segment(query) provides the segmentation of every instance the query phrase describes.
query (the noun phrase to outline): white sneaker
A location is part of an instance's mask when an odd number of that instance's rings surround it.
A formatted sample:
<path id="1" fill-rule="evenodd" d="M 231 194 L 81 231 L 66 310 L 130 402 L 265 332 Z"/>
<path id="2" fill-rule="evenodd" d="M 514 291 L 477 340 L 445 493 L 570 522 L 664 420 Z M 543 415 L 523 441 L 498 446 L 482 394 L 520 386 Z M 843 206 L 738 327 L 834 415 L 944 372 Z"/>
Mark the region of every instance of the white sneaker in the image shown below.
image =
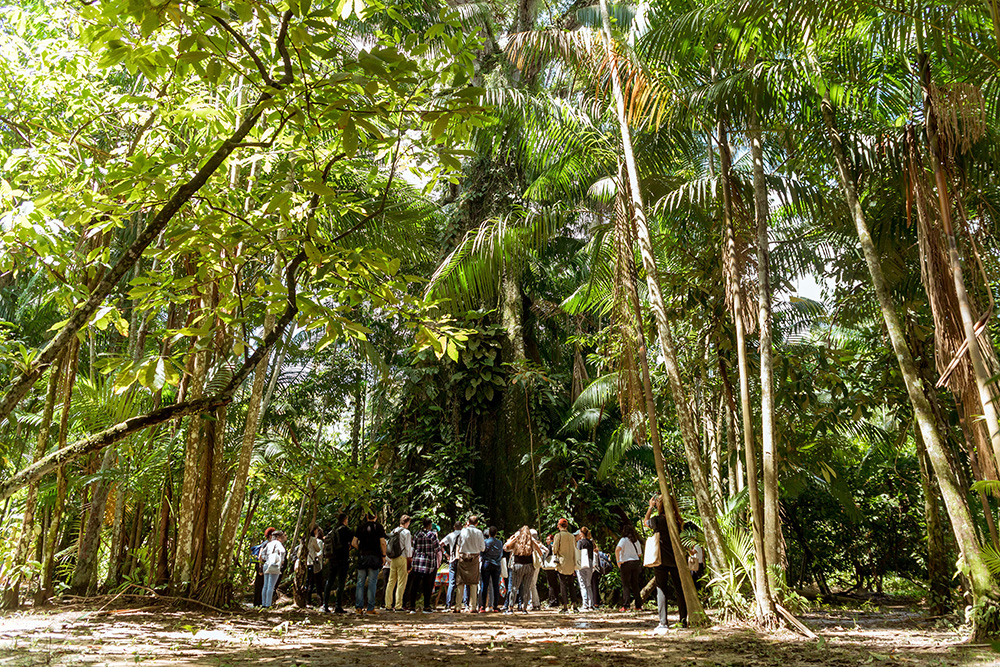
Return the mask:
<path id="1" fill-rule="evenodd" d="M 658 625 L 652 632 L 653 635 L 660 636 L 669 634 L 670 628 L 664 625 Z"/>

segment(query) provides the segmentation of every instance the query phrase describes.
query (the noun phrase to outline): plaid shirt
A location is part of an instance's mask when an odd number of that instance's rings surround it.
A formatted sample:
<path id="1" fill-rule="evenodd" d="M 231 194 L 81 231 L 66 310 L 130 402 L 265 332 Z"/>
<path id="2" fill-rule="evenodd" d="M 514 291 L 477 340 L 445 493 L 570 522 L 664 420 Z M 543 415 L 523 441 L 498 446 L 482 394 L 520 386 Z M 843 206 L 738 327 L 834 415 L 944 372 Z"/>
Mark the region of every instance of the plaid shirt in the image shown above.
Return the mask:
<path id="1" fill-rule="evenodd" d="M 427 530 L 422 530 L 414 537 L 414 554 L 412 564 L 412 569 L 417 572 L 424 573 L 431 573 L 436 571 L 437 567 L 437 554 L 440 548 L 440 544 L 436 532 Z"/>

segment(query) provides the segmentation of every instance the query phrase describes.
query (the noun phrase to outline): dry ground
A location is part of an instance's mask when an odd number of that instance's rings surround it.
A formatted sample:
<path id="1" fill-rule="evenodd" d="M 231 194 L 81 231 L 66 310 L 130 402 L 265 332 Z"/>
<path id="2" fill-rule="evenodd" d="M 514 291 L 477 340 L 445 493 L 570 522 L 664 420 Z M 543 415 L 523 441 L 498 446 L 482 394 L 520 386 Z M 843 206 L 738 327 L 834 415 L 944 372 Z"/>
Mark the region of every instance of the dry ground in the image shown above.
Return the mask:
<path id="1" fill-rule="evenodd" d="M 879 665 L 1000 665 L 1000 654 L 988 647 L 963 645 L 961 635 L 955 629 L 937 628 L 916 609 L 896 608 L 868 612 L 845 610 L 807 613 L 801 617 L 822 637 L 817 643 L 783 631 L 760 635 L 748 628 L 728 625 L 699 630 L 673 630 L 668 636 L 654 636 L 649 632 L 655 624 L 654 612 L 559 615 L 545 610 L 525 616 L 430 614 L 382 614 L 376 617 L 337 616 L 282 607 L 272 611 L 225 614 L 206 614 L 135 601 L 105 600 L 0 616 L 0 667 L 96 665 L 239 667 L 252 664 L 296 667 L 470 665 L 557 665 L 569 667 L 681 665 L 702 667 L 748 665 L 781 667 Z"/>

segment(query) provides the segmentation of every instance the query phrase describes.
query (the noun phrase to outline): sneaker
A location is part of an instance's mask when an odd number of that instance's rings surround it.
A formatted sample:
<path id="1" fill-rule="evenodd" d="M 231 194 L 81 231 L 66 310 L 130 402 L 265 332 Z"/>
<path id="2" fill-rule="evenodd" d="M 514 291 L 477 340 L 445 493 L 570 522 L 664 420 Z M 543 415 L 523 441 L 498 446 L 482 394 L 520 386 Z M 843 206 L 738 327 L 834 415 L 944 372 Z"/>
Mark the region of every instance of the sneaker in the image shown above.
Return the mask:
<path id="1" fill-rule="evenodd" d="M 513 614 L 512 610 L 508 609 L 503 610 L 503 612 L 504 615 L 511 615 Z"/>
<path id="2" fill-rule="evenodd" d="M 324 606 L 321 610 L 325 613 L 330 613 L 330 611 L 329 607 Z"/>
<path id="3" fill-rule="evenodd" d="M 406 613 L 410 614 L 414 614 L 417 612 L 414 610 L 410 610 Z"/>
<path id="4" fill-rule="evenodd" d="M 337 607 L 334 611 L 334 613 L 339 614 L 344 614 L 347 612 L 341 607 Z"/>
<path id="5" fill-rule="evenodd" d="M 653 636 L 654 635 L 660 636 L 669 634 L 670 628 L 664 625 L 658 625 L 652 632 Z"/>
<path id="6" fill-rule="evenodd" d="M 422 613 L 433 613 L 437 610 L 430 608 L 424 608 L 422 611 Z"/>
<path id="7" fill-rule="evenodd" d="M 366 611 L 367 615 L 376 616 L 377 616 L 379 612 L 375 609 L 371 609 Z"/>
<path id="8" fill-rule="evenodd" d="M 617 610 L 621 613 L 624 613 L 628 610 L 624 607 L 622 607 Z"/>
<path id="9" fill-rule="evenodd" d="M 571 613 L 571 610 L 569 608 L 565 608 L 565 607 L 561 609 L 560 610 L 558 613 L 563 614 L 567 614 Z"/>
<path id="10" fill-rule="evenodd" d="M 362 615 L 365 613 L 363 608 L 356 608 L 356 614 L 361 615 Z"/>

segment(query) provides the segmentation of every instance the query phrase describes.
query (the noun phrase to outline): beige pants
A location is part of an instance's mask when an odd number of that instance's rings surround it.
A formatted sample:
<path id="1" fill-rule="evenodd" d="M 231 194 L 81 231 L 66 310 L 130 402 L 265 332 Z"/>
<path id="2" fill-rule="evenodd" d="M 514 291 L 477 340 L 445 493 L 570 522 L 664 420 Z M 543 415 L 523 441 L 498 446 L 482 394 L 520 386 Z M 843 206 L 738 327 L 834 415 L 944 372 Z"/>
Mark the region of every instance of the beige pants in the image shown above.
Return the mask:
<path id="1" fill-rule="evenodd" d="M 407 558 L 404 554 L 390 560 L 390 568 L 389 575 L 386 587 L 385 604 L 387 609 L 391 609 L 396 608 L 401 609 L 403 605 L 403 599 L 408 576 L 407 565 Z M 395 594 L 395 605 L 394 602 L 394 592 Z"/>

